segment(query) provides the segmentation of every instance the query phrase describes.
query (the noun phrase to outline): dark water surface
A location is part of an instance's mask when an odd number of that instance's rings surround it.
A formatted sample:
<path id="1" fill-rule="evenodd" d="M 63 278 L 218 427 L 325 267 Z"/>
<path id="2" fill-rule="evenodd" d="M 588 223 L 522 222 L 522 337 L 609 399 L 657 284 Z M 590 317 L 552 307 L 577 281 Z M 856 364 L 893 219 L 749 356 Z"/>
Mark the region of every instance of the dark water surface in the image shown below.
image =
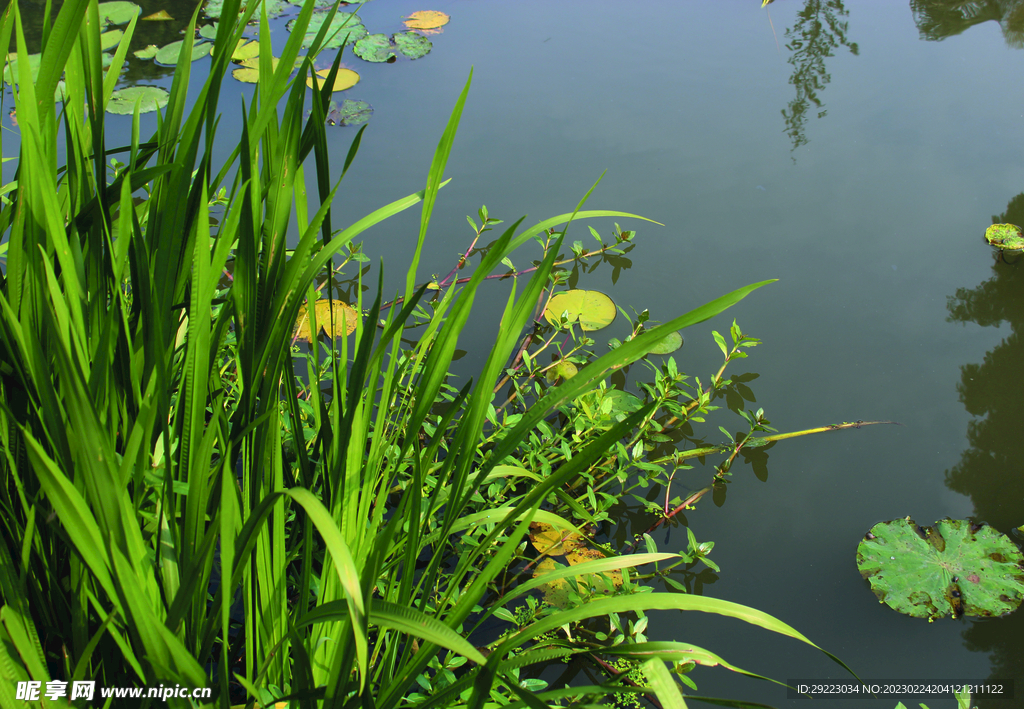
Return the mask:
<path id="1" fill-rule="evenodd" d="M 475 78 L 433 222 L 420 274 L 446 274 L 472 237 L 463 217 L 486 203 L 492 215 L 511 221 L 529 213 L 529 223 L 570 210 L 604 170 L 608 172 L 587 206 L 639 213 L 665 224 L 622 223 L 639 231 L 629 269 L 600 268 L 579 282 L 663 321 L 754 280 L 779 279 L 711 323 L 687 331 L 679 368 L 707 380 L 721 362 L 709 330 L 725 331 L 734 316 L 745 331 L 765 341 L 731 372 L 760 374 L 750 385 L 774 427 L 784 431 L 849 420 L 891 419 L 902 423 L 784 442 L 770 449 L 766 481 L 737 464 L 724 506 L 707 497 L 685 517 L 700 541 L 713 540 L 721 574 L 704 594 L 750 605 L 785 620 L 868 679 L 906 682 L 1016 679 L 1018 699 L 978 697 L 983 709 L 1024 706 L 1024 610 L 1003 619 L 926 621 L 904 617 L 879 604 L 855 568 L 856 543 L 875 522 L 909 515 L 920 523 L 972 516 L 1007 532 L 1024 522 L 1024 264 L 997 263 L 981 236 L 993 219 L 1024 223 L 1024 133 L 1023 2 L 932 2 L 776 0 L 766 12 L 756 0 L 609 2 L 375 0 L 359 11 L 370 31 L 398 31 L 401 16 L 420 9 L 442 10 L 453 17 L 424 60 L 373 66 L 345 57 L 364 77 L 347 97 L 370 102 L 375 110 L 334 218 L 345 225 L 386 202 L 422 189 L 433 149 L 472 65 Z M 848 679 L 842 668 L 801 643 L 723 617 L 664 613 L 651 622 L 650 639 L 692 642 L 747 670 L 779 679 Z M 701 693 L 789 706 L 894 707 L 898 698 L 789 700 L 785 689 L 718 669 L 702 669 L 693 674 Z M 389 288 L 399 287 L 416 239 L 418 212 L 388 222 L 366 234 L 366 253 L 385 259 Z M 496 283 L 479 305 L 461 365 L 472 374 L 483 364 L 507 290 Z M 340 167 L 355 130 L 332 128 L 332 162 Z M 656 536 L 662 550 L 684 549 L 687 535 L 680 526 Z M 699 490 L 713 473 L 710 465 L 692 470 L 683 485 Z M 221 101 L 226 114 L 236 109 L 238 85 L 228 80 Z M 949 695 L 910 699 L 937 709 L 955 706 Z M 598 345 L 623 334 L 622 321 L 597 335 Z M 234 142 L 224 120 L 225 156 Z M 739 421 L 726 415 L 719 422 L 735 430 Z M 568 239 L 591 239 L 581 226 Z"/>

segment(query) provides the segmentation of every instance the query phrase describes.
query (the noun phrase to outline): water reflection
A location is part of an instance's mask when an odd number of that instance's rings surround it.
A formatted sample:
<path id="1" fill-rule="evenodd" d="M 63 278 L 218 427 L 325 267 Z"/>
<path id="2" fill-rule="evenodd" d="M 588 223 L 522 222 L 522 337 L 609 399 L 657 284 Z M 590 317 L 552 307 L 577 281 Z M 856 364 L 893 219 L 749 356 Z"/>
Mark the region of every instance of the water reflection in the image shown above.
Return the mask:
<path id="1" fill-rule="evenodd" d="M 1021 422 L 1024 418 L 1024 380 L 1019 367 L 1024 360 L 1024 263 L 1007 263 L 1001 260 L 993 264 L 993 277 L 972 289 L 959 289 L 948 301 L 949 321 L 999 327 L 1009 325 L 1009 333 L 998 345 L 987 353 L 982 363 L 970 363 L 961 367 L 961 381 L 957 387 L 960 400 L 976 419 L 970 423 L 967 433 L 969 448 L 962 453 L 960 462 L 945 474 L 948 488 L 972 498 L 975 517 L 1008 534 L 1024 521 L 1024 477 L 1021 466 Z M 969 650 L 991 653 L 993 679 L 1014 679 L 1018 692 L 1024 691 L 1024 623 L 1024 612 L 1019 611 L 1006 618 L 975 622 L 964 633 L 965 644 Z M 1024 223 L 1024 196 L 1023 192 L 1012 199 L 1003 215 L 993 216 L 993 223 Z M 987 709 L 1019 706 L 1019 700 L 991 695 L 980 704 Z"/>
<path id="2" fill-rule="evenodd" d="M 1020 48 L 1024 47 L 1024 0 L 911 0 L 910 5 L 917 26 L 923 39 L 933 41 L 937 41 L 960 34 L 972 26 L 994 20 L 1000 25 L 1006 42 L 1011 47 Z"/>
<path id="3" fill-rule="evenodd" d="M 845 19 L 849 14 L 841 0 L 805 0 L 804 6 L 798 14 L 795 24 L 786 30 L 785 37 L 789 40 L 786 47 L 791 53 L 788 63 L 794 67 L 789 81 L 796 89 L 796 96 L 782 112 L 793 151 L 808 143 L 806 128 L 809 112 L 816 111 L 818 119 L 828 114 L 819 95 L 832 80 L 825 63 L 826 58 L 834 56 L 834 50 L 841 46 L 846 48 L 855 56 L 859 51 L 857 44 L 850 42 L 847 36 L 848 23 Z"/>

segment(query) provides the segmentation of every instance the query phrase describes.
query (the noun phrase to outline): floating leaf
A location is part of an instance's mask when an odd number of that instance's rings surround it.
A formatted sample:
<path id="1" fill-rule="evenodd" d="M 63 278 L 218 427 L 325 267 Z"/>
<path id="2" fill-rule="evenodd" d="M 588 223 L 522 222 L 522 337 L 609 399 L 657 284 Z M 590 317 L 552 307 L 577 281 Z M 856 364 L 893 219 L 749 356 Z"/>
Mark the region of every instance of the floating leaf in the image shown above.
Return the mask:
<path id="1" fill-rule="evenodd" d="M 564 530 L 542 523 L 535 522 L 530 525 L 530 541 L 539 552 L 548 556 L 537 564 L 533 576 L 537 578 L 563 568 L 550 557 L 563 555 L 570 566 L 575 566 L 587 562 L 606 558 L 599 551 L 587 548 L 585 539 L 577 533 Z M 621 570 L 614 570 L 598 574 L 584 573 L 574 577 L 577 584 L 608 592 L 622 585 L 623 579 Z M 540 586 L 546 604 L 564 609 L 569 603 L 571 586 L 568 578 L 553 580 Z"/>
<path id="2" fill-rule="evenodd" d="M 349 69 L 339 68 L 333 85 L 332 92 L 342 91 L 352 87 L 359 82 L 360 78 L 359 74 Z M 313 77 L 311 76 L 306 79 L 307 86 L 320 90 L 322 81 L 318 79 L 314 88 Z M 331 70 L 325 69 L 316 72 L 316 75 L 326 80 Z"/>
<path id="3" fill-rule="evenodd" d="M 1005 250 L 1024 251 L 1024 236 L 1020 227 L 1013 224 L 993 224 L 985 231 L 985 239 L 991 245 Z"/>
<path id="4" fill-rule="evenodd" d="M 332 300 L 322 299 L 315 302 L 315 311 L 318 328 L 327 332 L 329 336 L 333 338 L 335 333 L 340 331 L 343 318 L 345 322 L 345 335 L 350 334 L 356 330 L 359 317 L 355 310 L 341 300 Z M 299 339 L 306 339 L 311 345 L 313 339 L 310 320 L 307 314 L 307 308 L 304 304 L 300 309 L 293 336 Z M 334 324 L 331 324 L 331 305 L 333 301 Z"/>
<path id="5" fill-rule="evenodd" d="M 115 29 L 102 33 L 100 36 L 100 45 L 102 52 L 117 46 L 120 42 L 124 35 L 123 31 L 119 29 Z"/>
<path id="6" fill-rule="evenodd" d="M 539 553 L 554 556 L 562 556 L 580 547 L 585 546 L 585 539 L 578 533 L 565 529 L 558 528 L 542 522 L 532 522 L 529 527 L 529 537 L 533 545 Z"/>
<path id="7" fill-rule="evenodd" d="M 133 52 L 133 55 L 141 59 L 153 59 L 160 49 L 156 45 L 150 44 L 144 48 Z"/>
<path id="8" fill-rule="evenodd" d="M 357 41 L 353 47 L 353 53 L 360 58 L 366 61 L 378 63 L 391 62 L 395 60 L 395 55 L 392 51 L 392 46 L 388 37 L 384 34 L 370 34 Z"/>
<path id="9" fill-rule="evenodd" d="M 578 368 L 572 363 L 565 360 L 561 360 L 547 371 L 546 376 L 549 382 L 554 382 L 560 379 L 564 380 L 575 376 L 578 372 Z"/>
<path id="10" fill-rule="evenodd" d="M 232 75 L 237 80 L 247 83 L 258 83 L 259 75 L 260 57 L 254 57 L 241 61 L 241 68 L 233 70 Z M 276 71 L 279 61 L 277 57 L 271 57 L 271 63 L 272 69 Z M 296 58 L 294 66 L 296 68 L 300 66 L 306 57 L 304 55 Z"/>
<path id="11" fill-rule="evenodd" d="M 174 18 L 170 16 L 168 12 L 162 9 L 158 11 L 147 16 L 140 18 L 144 21 L 160 21 L 173 20 Z"/>
<path id="12" fill-rule="evenodd" d="M 403 32 L 394 34 L 392 39 L 397 49 L 404 55 L 414 60 L 422 57 L 428 54 L 432 48 L 432 43 L 425 37 L 414 32 Z"/>
<path id="13" fill-rule="evenodd" d="M 366 102 L 345 99 L 340 108 L 335 107 L 328 113 L 326 121 L 331 125 L 347 126 L 358 125 L 368 121 L 373 111 L 372 107 Z"/>
<path id="14" fill-rule="evenodd" d="M 158 86 L 134 86 L 117 90 L 113 92 L 106 108 L 107 112 L 122 115 L 129 115 L 133 113 L 136 101 L 141 98 L 140 113 L 150 112 L 167 105 L 169 97 L 169 92 Z"/>
<path id="15" fill-rule="evenodd" d="M 157 63 L 168 65 L 173 65 L 177 64 L 181 48 L 184 43 L 182 39 L 167 45 L 159 49 L 154 58 Z M 202 43 L 198 44 L 194 44 L 191 53 L 191 61 L 195 61 L 209 54 L 212 45 L 209 43 Z"/>
<path id="16" fill-rule="evenodd" d="M 20 60 L 17 54 L 10 52 L 7 56 L 7 62 L 4 68 L 3 78 L 5 82 L 11 85 L 18 83 L 20 79 L 20 73 L 19 66 Z M 26 55 L 25 60 L 28 64 L 30 70 L 33 83 L 37 80 L 38 76 L 41 59 L 41 53 Z"/>
<path id="17" fill-rule="evenodd" d="M 597 291 L 581 290 L 573 290 L 557 294 L 551 298 L 544 314 L 549 323 L 558 327 L 562 313 L 568 313 L 568 323 L 579 321 L 580 325 L 584 331 L 593 331 L 601 329 L 611 324 L 616 316 L 616 309 L 613 301 L 606 295 Z"/>
<path id="18" fill-rule="evenodd" d="M 857 567 L 880 600 L 901 613 L 931 620 L 947 615 L 989 617 L 1003 615 L 1016 609 L 1024 599 L 1024 556 L 1009 538 L 991 527 L 964 520 L 942 519 L 933 527 L 921 527 L 908 517 L 875 525 L 858 545 Z"/>
<path id="19" fill-rule="evenodd" d="M 406 19 L 405 24 L 409 29 L 435 29 L 447 24 L 450 20 L 450 16 L 440 11 L 418 11 L 413 13 Z"/>
<path id="20" fill-rule="evenodd" d="M 237 43 L 235 48 L 231 56 L 232 61 L 243 62 L 257 57 L 259 53 L 259 41 L 247 41 L 241 38 Z M 210 54 L 213 55 L 215 51 L 211 46 Z"/>
<path id="21" fill-rule="evenodd" d="M 337 49 L 349 42 L 356 42 L 368 34 L 359 17 L 353 13 L 338 12 L 330 23 L 322 49 Z M 311 46 L 322 25 L 327 21 L 327 12 L 314 12 L 311 16 L 303 40 L 303 47 Z M 295 19 L 286 24 L 286 28 L 290 33 L 294 25 Z"/>
<path id="22" fill-rule="evenodd" d="M 215 41 L 217 32 L 218 23 L 214 22 L 214 23 L 200 27 L 198 31 L 200 37 L 211 41 Z"/>
<path id="23" fill-rule="evenodd" d="M 100 22 L 110 24 L 119 25 L 129 23 L 133 17 L 141 13 L 141 7 L 135 3 L 120 0 L 112 2 L 107 2 L 99 3 L 98 7 Z"/>
<path id="24" fill-rule="evenodd" d="M 263 4 L 265 5 L 268 17 L 273 17 L 283 13 L 288 9 L 287 3 L 283 0 L 263 0 Z M 223 10 L 224 0 L 207 0 L 203 9 L 205 14 L 210 18 L 219 19 Z M 239 15 L 246 10 L 246 2 L 243 1 L 240 5 L 239 10 Z M 254 16 L 259 18 L 259 10 Z"/>
<path id="25" fill-rule="evenodd" d="M 670 333 L 664 337 L 650 350 L 650 354 L 663 355 L 669 354 L 679 349 L 683 344 L 683 339 L 680 333 L 678 331 Z"/>

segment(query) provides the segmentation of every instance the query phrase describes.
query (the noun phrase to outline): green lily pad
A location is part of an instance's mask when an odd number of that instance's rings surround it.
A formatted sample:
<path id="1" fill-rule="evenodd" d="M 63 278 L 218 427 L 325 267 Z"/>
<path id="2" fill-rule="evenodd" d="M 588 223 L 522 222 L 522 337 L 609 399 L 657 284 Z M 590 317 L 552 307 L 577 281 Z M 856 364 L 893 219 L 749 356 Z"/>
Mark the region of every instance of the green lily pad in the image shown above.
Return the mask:
<path id="1" fill-rule="evenodd" d="M 161 87 L 151 86 L 135 86 L 117 90 L 113 92 L 106 108 L 107 112 L 122 115 L 129 115 L 133 114 L 135 104 L 141 97 L 140 113 L 150 112 L 167 105 L 169 98 L 169 92 Z"/>
<path id="2" fill-rule="evenodd" d="M 549 382 L 555 382 L 559 380 L 563 380 L 570 379 L 578 373 L 578 369 L 575 364 L 565 360 L 561 360 L 546 372 L 546 377 Z"/>
<path id="3" fill-rule="evenodd" d="M 981 617 L 999 616 L 1014 611 L 1024 599 L 1024 556 L 1009 538 L 989 526 L 964 520 L 941 519 L 932 527 L 921 527 L 908 517 L 875 525 L 857 547 L 857 567 L 880 600 L 901 613 L 931 620 L 948 615 L 956 618 L 962 615 Z"/>
<path id="4" fill-rule="evenodd" d="M 1024 251 L 1024 236 L 1020 227 L 1013 224 L 993 224 L 985 231 L 985 240 L 991 245 L 1005 250 Z"/>
<path id="5" fill-rule="evenodd" d="M 394 34 L 392 38 L 397 49 L 404 55 L 414 60 L 427 55 L 432 50 L 432 43 L 425 37 L 414 32 L 409 31 Z"/>
<path id="6" fill-rule="evenodd" d="M 338 12 L 331 22 L 322 49 L 337 49 L 348 43 L 358 41 L 368 34 L 359 17 L 353 13 Z M 303 40 L 303 47 L 311 46 L 322 25 L 327 21 L 328 12 L 314 12 L 311 16 Z M 286 26 L 286 30 L 291 32 L 295 22 L 293 19 Z"/>
<path id="7" fill-rule="evenodd" d="M 372 107 L 368 103 L 361 101 L 354 101 L 349 99 L 345 99 L 340 107 L 335 107 L 328 113 L 326 121 L 329 125 L 349 126 L 358 125 L 368 121 L 373 111 Z"/>
<path id="8" fill-rule="evenodd" d="M 680 333 L 678 331 L 670 333 L 664 337 L 650 350 L 649 354 L 664 355 L 669 354 L 679 349 L 683 344 L 683 339 Z"/>
<path id="9" fill-rule="evenodd" d="M 557 294 L 551 298 L 545 311 L 544 315 L 548 322 L 557 327 L 560 322 L 561 315 L 566 312 L 569 323 L 578 321 L 583 331 L 593 331 L 601 329 L 611 324 L 616 316 L 616 309 L 613 301 L 606 295 L 597 291 L 579 290 L 574 290 Z"/>
<path id="10" fill-rule="evenodd" d="M 18 83 L 20 79 L 20 73 L 19 64 L 21 60 L 16 53 L 10 53 L 7 57 L 7 62 L 4 70 L 3 77 L 5 82 L 11 85 Z M 38 76 L 41 59 L 41 53 L 30 54 L 25 57 L 25 61 L 27 61 L 33 83 L 37 80 Z"/>
<path id="11" fill-rule="evenodd" d="M 354 45 L 352 50 L 355 55 L 364 60 L 369 62 L 380 63 L 390 62 L 395 60 L 395 56 L 389 38 L 384 34 L 370 34 L 357 41 Z"/>
<path id="12" fill-rule="evenodd" d="M 283 13 L 288 9 L 288 4 L 283 0 L 263 0 L 266 7 L 268 17 L 274 17 Z M 207 0 L 203 10 L 208 17 L 215 19 L 219 19 L 223 10 L 224 0 Z M 242 0 L 239 7 L 240 15 L 246 8 L 246 0 Z M 255 19 L 259 17 L 261 12 L 258 8 L 254 15 Z"/>
<path id="13" fill-rule="evenodd" d="M 155 57 L 159 50 L 159 49 L 156 45 L 150 44 L 145 47 L 145 48 L 137 50 L 133 52 L 134 56 L 141 59 L 151 59 Z"/>
<path id="14" fill-rule="evenodd" d="M 181 48 L 184 43 L 182 39 L 167 45 L 159 49 L 154 58 L 157 63 L 168 65 L 177 65 Z M 193 45 L 191 56 L 191 61 L 195 61 L 208 55 L 213 45 L 209 43 L 197 43 Z"/>
<path id="15" fill-rule="evenodd" d="M 199 36 L 210 41 L 215 41 L 218 25 L 215 21 L 214 23 L 200 27 L 199 32 Z"/>
<path id="16" fill-rule="evenodd" d="M 101 50 L 105 51 L 117 46 L 120 42 L 124 35 L 123 31 L 119 29 L 115 29 L 102 33 L 100 36 L 100 42 Z"/>
<path id="17" fill-rule="evenodd" d="M 103 23 L 118 25 L 127 24 L 134 17 L 142 12 L 140 6 L 135 3 L 122 0 L 99 3 L 98 7 L 100 20 Z"/>

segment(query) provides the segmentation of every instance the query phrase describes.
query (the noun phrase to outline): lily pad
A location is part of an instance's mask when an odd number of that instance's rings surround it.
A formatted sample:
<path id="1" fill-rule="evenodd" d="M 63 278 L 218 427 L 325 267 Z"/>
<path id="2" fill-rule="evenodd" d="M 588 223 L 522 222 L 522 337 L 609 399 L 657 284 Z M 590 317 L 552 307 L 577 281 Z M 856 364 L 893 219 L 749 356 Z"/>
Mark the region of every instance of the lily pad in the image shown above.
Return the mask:
<path id="1" fill-rule="evenodd" d="M 338 12 L 331 21 L 322 49 L 337 49 L 348 43 L 358 41 L 368 34 L 359 17 L 353 13 Z M 311 46 L 322 25 L 327 21 L 328 12 L 314 12 L 311 16 L 303 40 L 303 47 Z M 291 32 L 295 22 L 293 19 L 286 25 L 286 29 Z"/>
<path id="2" fill-rule="evenodd" d="M 582 331 L 593 331 L 601 329 L 611 324 L 616 316 L 616 309 L 613 301 L 606 295 L 597 291 L 581 290 L 573 290 L 557 294 L 551 298 L 545 311 L 544 315 L 548 322 L 557 327 L 560 322 L 561 314 L 567 313 L 568 323 L 579 321 Z"/>
<path id="3" fill-rule="evenodd" d="M 20 79 L 20 74 L 19 63 L 22 61 L 15 52 L 7 55 L 7 62 L 4 68 L 3 78 L 5 82 L 12 85 L 18 83 Z M 37 80 L 41 59 L 41 53 L 32 54 L 26 55 L 24 60 L 27 61 L 33 83 Z"/>
<path id="4" fill-rule="evenodd" d="M 184 41 L 179 40 L 166 45 L 159 49 L 154 58 L 157 63 L 168 65 L 175 65 L 178 63 L 180 51 Z M 209 43 L 197 43 L 193 45 L 191 56 L 191 61 L 195 61 L 208 55 L 213 45 Z"/>
<path id="5" fill-rule="evenodd" d="M 146 16 L 141 18 L 141 20 L 146 21 L 165 21 L 174 19 L 166 10 L 162 9 L 158 11 Z"/>
<path id="6" fill-rule="evenodd" d="M 104 51 L 116 47 L 124 36 L 124 32 L 119 29 L 115 29 L 102 33 L 99 38 L 101 50 Z"/>
<path id="7" fill-rule="evenodd" d="M 350 88 L 359 82 L 360 78 L 359 74 L 349 69 L 339 68 L 332 88 L 333 92 L 341 91 Z M 317 80 L 317 86 L 314 87 L 313 76 L 308 77 L 306 82 L 309 87 L 319 90 L 323 82 L 328 76 L 331 70 L 325 69 L 316 72 L 316 75 L 323 78 Z"/>
<path id="8" fill-rule="evenodd" d="M 274 17 L 283 13 L 288 9 L 288 4 L 283 0 L 263 0 L 266 7 L 268 17 Z M 223 10 L 224 0 L 207 0 L 206 4 L 203 9 L 204 13 L 210 18 L 219 19 Z M 243 0 L 240 4 L 239 8 L 240 14 L 246 9 L 247 1 Z M 260 10 L 258 10 L 254 13 L 254 17 L 258 18 Z"/>
<path id="9" fill-rule="evenodd" d="M 141 98 L 140 113 L 150 112 L 167 105 L 169 98 L 169 92 L 160 87 L 152 86 L 135 86 L 117 90 L 113 92 L 106 108 L 107 112 L 122 115 L 129 115 L 133 113 L 136 101 Z"/>
<path id="10" fill-rule="evenodd" d="M 1000 616 L 1015 610 L 1024 599 L 1024 557 L 1012 540 L 989 526 L 964 520 L 942 519 L 932 527 L 921 527 L 908 517 L 875 525 L 857 547 L 857 567 L 880 600 L 901 613 L 931 620 L 949 615 L 955 618 L 965 615 L 979 617 Z"/>
<path id="11" fill-rule="evenodd" d="M 238 80 L 247 83 L 258 83 L 259 75 L 260 57 L 252 57 L 241 62 L 241 67 L 232 71 L 232 76 Z M 271 61 L 272 70 L 276 70 L 280 59 L 272 56 Z M 305 56 L 300 56 L 296 58 L 294 67 L 297 68 L 304 62 Z"/>
<path id="12" fill-rule="evenodd" d="M 993 224 L 985 231 L 985 240 L 991 245 L 1005 250 L 1020 251 L 1024 251 L 1024 234 L 1019 226 L 1012 224 Z"/>
<path id="13" fill-rule="evenodd" d="M 575 364 L 566 360 L 561 360 L 548 370 L 546 376 L 549 382 L 554 382 L 560 380 L 565 380 L 573 377 L 578 373 L 578 369 Z"/>
<path id="14" fill-rule="evenodd" d="M 205 25 L 199 28 L 199 36 L 210 41 L 215 41 L 217 32 L 218 24 L 216 22 L 209 25 Z"/>
<path id="15" fill-rule="evenodd" d="M 133 17 L 141 13 L 141 7 L 135 3 L 122 0 L 99 3 L 98 8 L 99 12 L 100 22 L 110 24 L 119 25 L 129 23 Z"/>
<path id="16" fill-rule="evenodd" d="M 394 34 L 392 39 L 397 49 L 404 55 L 414 60 L 427 55 L 432 50 L 432 43 L 425 37 L 414 32 L 404 32 Z"/>
<path id="17" fill-rule="evenodd" d="M 445 13 L 438 11 L 416 11 L 406 18 L 405 25 L 410 29 L 435 29 L 447 24 L 450 20 L 450 16 Z"/>
<path id="18" fill-rule="evenodd" d="M 315 311 L 318 328 L 327 332 L 328 336 L 333 338 L 336 332 L 340 332 L 343 318 L 345 322 L 345 335 L 350 334 L 356 330 L 359 317 L 355 310 L 341 300 L 332 300 L 322 299 L 315 302 Z M 299 311 L 299 315 L 293 333 L 293 338 L 304 339 L 312 344 L 313 337 L 310 320 L 307 314 L 307 308 L 304 304 Z M 331 305 L 333 301 L 334 320 L 331 324 Z"/>
<path id="19" fill-rule="evenodd" d="M 372 107 L 368 103 L 361 101 L 354 101 L 349 99 L 345 99 L 340 107 L 333 108 L 327 115 L 327 123 L 331 125 L 347 126 L 358 125 L 368 121 L 373 111 Z"/>
<path id="20" fill-rule="evenodd" d="M 558 528 L 542 522 L 531 522 L 529 536 L 531 542 L 538 552 L 554 556 L 561 556 L 580 547 L 585 547 L 585 539 L 579 534 L 566 529 Z"/>
<path id="21" fill-rule="evenodd" d="M 650 354 L 663 355 L 669 354 L 681 348 L 683 344 L 683 339 L 680 333 L 678 331 L 670 333 L 664 337 L 650 350 Z"/>
<path id="22" fill-rule="evenodd" d="M 396 56 L 392 50 L 392 46 L 388 37 L 384 34 L 370 34 L 357 41 L 353 47 L 353 53 L 360 58 L 366 61 L 377 63 L 393 62 Z"/>
<path id="23" fill-rule="evenodd" d="M 133 52 L 134 56 L 141 59 L 151 59 L 155 57 L 159 50 L 159 49 L 156 45 L 150 44 L 145 47 L 145 48 L 137 50 Z"/>
<path id="24" fill-rule="evenodd" d="M 530 539 L 536 549 L 547 556 L 535 566 L 534 578 L 538 578 L 563 568 L 550 557 L 564 556 L 569 566 L 576 566 L 586 562 L 604 559 L 604 555 L 598 551 L 587 547 L 585 539 L 579 534 L 540 523 L 535 522 L 530 524 Z M 570 602 L 570 578 L 574 579 L 577 584 L 588 586 L 608 592 L 622 585 L 623 579 L 621 570 L 611 570 L 602 574 L 584 573 L 573 577 L 556 579 L 540 585 L 546 604 L 560 608 L 567 608 Z"/>
<path id="25" fill-rule="evenodd" d="M 237 43 L 235 48 L 231 56 L 232 61 L 240 62 L 258 57 L 260 46 L 258 41 L 247 41 L 241 38 Z M 211 47 L 210 52 L 211 56 L 214 54 L 215 48 Z"/>

